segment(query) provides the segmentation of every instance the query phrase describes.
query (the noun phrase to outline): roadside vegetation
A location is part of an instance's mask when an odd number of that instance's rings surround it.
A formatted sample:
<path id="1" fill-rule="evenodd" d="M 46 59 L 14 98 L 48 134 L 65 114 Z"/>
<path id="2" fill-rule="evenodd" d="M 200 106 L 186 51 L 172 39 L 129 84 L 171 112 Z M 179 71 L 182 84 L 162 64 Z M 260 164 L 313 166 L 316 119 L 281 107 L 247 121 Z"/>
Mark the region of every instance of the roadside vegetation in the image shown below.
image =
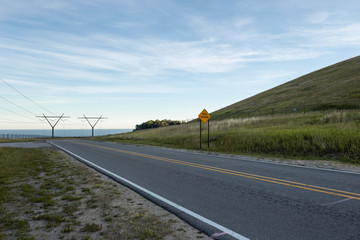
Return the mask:
<path id="1" fill-rule="evenodd" d="M 6 143 L 21 142 L 28 142 L 39 141 L 39 139 L 28 138 L 24 139 L 20 139 L 6 138 L 0 138 L 0 143 Z"/>
<path id="2" fill-rule="evenodd" d="M 54 150 L 42 149 L 0 148 L 0 239 L 92 239 L 185 239 L 209 239 L 205 235 L 190 227 L 182 221 L 146 200 L 130 190 L 118 184 L 62 153 Z"/>
<path id="3" fill-rule="evenodd" d="M 279 115 L 238 119 L 231 119 L 215 121 L 210 121 L 210 151 L 225 153 L 290 158 L 338 160 L 349 163 L 353 163 L 360 164 L 360 111 L 330 111 L 328 112 L 296 113 L 285 115 Z M 193 122 L 185 124 L 155 129 L 144 130 L 96 138 L 98 140 L 153 145 L 177 148 L 194 149 L 199 149 L 199 122 Z M 207 124 L 202 124 L 202 142 L 203 150 L 207 152 Z"/>
<path id="4" fill-rule="evenodd" d="M 173 120 L 169 120 L 163 119 L 165 120 L 149 120 L 140 124 L 136 125 L 135 130 L 138 130 L 149 129 L 163 127 L 167 126 L 178 125 L 182 124 L 182 122 L 181 121 Z"/>

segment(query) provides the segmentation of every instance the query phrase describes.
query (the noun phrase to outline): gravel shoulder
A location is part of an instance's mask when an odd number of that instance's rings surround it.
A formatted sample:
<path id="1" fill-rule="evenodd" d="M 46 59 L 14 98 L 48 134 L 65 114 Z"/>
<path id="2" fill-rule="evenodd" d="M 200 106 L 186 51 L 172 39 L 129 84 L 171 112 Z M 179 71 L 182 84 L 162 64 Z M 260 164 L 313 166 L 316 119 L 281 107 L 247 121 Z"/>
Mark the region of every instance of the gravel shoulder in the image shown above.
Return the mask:
<path id="1" fill-rule="evenodd" d="M 144 239 L 212 239 L 178 218 L 129 189 L 107 177 L 90 168 L 64 153 L 39 143 L 42 149 L 4 148 L 0 154 L 5 154 L 12 163 L 11 156 L 17 156 L 23 152 L 31 155 L 46 155 L 45 160 L 33 159 L 35 168 L 30 170 L 31 174 L 21 178 L 17 177 L 3 185 L 1 191 L 5 191 L 9 198 L 2 199 L 0 213 L 0 239 Z"/>

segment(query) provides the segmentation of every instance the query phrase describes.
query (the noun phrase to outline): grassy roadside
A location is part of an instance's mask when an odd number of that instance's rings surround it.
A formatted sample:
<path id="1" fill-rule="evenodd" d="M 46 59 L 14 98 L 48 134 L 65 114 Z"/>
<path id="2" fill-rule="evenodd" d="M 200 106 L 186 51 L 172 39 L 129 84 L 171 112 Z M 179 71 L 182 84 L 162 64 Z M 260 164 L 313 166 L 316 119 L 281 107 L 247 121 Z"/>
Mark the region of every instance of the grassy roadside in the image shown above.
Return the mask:
<path id="1" fill-rule="evenodd" d="M 210 150 L 223 153 L 292 158 L 335 160 L 339 160 L 343 162 L 360 164 L 360 112 L 334 111 L 326 113 L 320 112 L 316 112 L 305 114 L 296 114 L 249 118 L 245 119 L 233 119 L 214 121 L 210 122 Z M 96 140 L 143 144 L 190 149 L 199 149 L 199 123 L 189 123 L 183 125 L 138 131 L 127 133 L 96 138 Z M 207 151 L 207 124 L 203 126 L 203 150 Z"/>
<path id="2" fill-rule="evenodd" d="M 128 189 L 110 180 L 93 170 L 88 168 L 62 153 L 54 150 L 41 149 L 0 148 L 0 239 L 149 239 L 208 239 L 208 237 L 194 229 L 160 208 L 154 205 Z"/>
<path id="3" fill-rule="evenodd" d="M 21 142 L 26 142 L 41 141 L 41 139 L 34 139 L 30 138 L 22 139 L 18 139 L 4 138 L 0 138 L 0 143 L 6 143 Z"/>

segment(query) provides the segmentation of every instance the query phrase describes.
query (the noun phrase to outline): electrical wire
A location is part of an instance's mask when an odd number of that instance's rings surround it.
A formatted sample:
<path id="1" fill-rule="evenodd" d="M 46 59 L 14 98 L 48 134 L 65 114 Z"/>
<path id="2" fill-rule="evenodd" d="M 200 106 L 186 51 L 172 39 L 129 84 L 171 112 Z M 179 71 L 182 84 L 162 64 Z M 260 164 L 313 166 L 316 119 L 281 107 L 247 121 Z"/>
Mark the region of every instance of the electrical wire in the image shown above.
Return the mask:
<path id="1" fill-rule="evenodd" d="M 6 121 L 13 122 L 13 120 L 2 118 L 0 118 L 0 120 Z"/>
<path id="2" fill-rule="evenodd" d="M 47 109 L 43 107 L 28 97 L 19 91 L 14 87 L 5 81 L 4 79 L 0 78 L 1 81 L 3 82 L 15 91 L 31 102 L 44 110 L 54 115 L 57 115 Z"/>
<path id="3" fill-rule="evenodd" d="M 54 115 L 56 115 L 56 114 L 45 108 L 40 105 L 22 93 L 10 84 L 3 79 L 1 77 L 0 80 L 19 94 L 25 98 L 29 101 L 31 102 L 42 109 Z M 39 115 L 37 114 L 32 113 L 34 112 L 29 111 L 18 105 L 5 98 L 0 96 L 2 98 L 12 104 L 33 115 Z M 5 110 L 13 113 L 30 119 L 31 118 L 27 117 L 26 116 L 12 111 L 4 108 L 3 107 L 1 108 L 5 109 Z M 82 125 L 81 123 L 77 123 L 70 120 L 68 120 L 68 123 L 70 123 L 74 125 L 78 125 L 78 126 Z"/>
<path id="4" fill-rule="evenodd" d="M 0 120 L 1 123 L 14 124 L 39 124 L 36 122 L 18 122 L 14 121 L 8 122 L 10 121 L 4 121 Z"/>
<path id="5" fill-rule="evenodd" d="M 29 113 L 34 116 L 34 115 L 38 115 L 24 108 L 9 100 L 1 96 L 0 97 L 1 98 L 10 103 L 23 110 Z"/>
<path id="6" fill-rule="evenodd" d="M 34 124 L 38 122 L 26 122 L 13 120 L 5 118 L 0 118 L 0 122 L 7 123 L 30 123 Z"/>
<path id="7" fill-rule="evenodd" d="M 3 79 L 1 77 L 0 80 L 6 84 L 8 86 L 25 98 L 37 106 L 46 111 L 54 115 L 56 115 L 56 114 L 45 108 L 40 105 L 22 93 L 10 84 Z M 31 114 L 36 116 L 37 114 L 34 113 L 29 111 L 5 98 L 0 96 L 2 98 L 8 102 L 14 105 Z M 74 122 L 70 120 L 68 121 L 74 125 L 81 125 L 81 124 Z M 6 109 L 6 110 L 14 113 L 15 112 Z M 24 116 L 24 115 L 16 113 L 15 114 L 19 115 Z"/>
<path id="8" fill-rule="evenodd" d="M 23 117 L 26 118 L 33 120 L 34 120 L 34 119 L 19 113 L 13 111 L 8 109 L 1 106 L 0 107 L 1 108 L 7 111 L 12 113 Z"/>

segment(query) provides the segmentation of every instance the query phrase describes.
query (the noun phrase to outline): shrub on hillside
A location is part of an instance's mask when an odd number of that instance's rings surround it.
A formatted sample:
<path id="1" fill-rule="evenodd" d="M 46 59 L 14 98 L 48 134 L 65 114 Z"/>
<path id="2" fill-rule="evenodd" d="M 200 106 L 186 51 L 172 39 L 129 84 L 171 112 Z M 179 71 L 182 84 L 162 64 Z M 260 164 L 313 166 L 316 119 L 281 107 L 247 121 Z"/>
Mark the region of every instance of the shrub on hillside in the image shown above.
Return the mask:
<path id="1" fill-rule="evenodd" d="M 169 120 L 163 119 L 165 120 L 149 120 L 138 125 L 136 125 L 135 130 L 140 130 L 152 128 L 156 128 L 173 125 L 179 125 L 183 122 L 175 120 Z"/>

